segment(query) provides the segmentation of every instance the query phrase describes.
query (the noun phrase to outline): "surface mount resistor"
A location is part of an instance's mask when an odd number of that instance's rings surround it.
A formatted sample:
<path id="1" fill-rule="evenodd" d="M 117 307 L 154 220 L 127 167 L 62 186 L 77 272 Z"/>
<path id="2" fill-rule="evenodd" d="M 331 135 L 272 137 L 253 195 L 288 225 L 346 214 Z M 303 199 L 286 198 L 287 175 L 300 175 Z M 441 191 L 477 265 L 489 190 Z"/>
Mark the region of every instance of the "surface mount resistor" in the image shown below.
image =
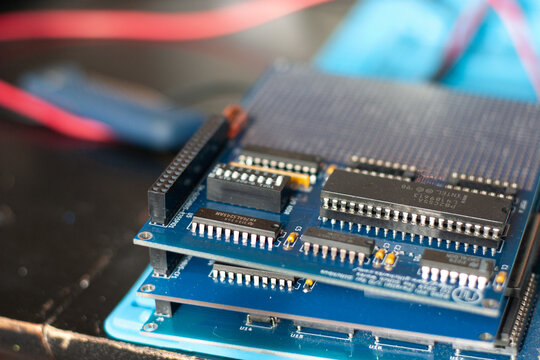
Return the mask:
<path id="1" fill-rule="evenodd" d="M 396 255 L 394 253 L 390 253 L 386 256 L 385 263 L 386 265 L 393 266 L 395 264 L 396 260 Z"/>
<path id="2" fill-rule="evenodd" d="M 507 273 L 503 271 L 500 271 L 497 275 L 495 279 L 495 282 L 502 285 L 506 281 Z"/>
<path id="3" fill-rule="evenodd" d="M 374 255 L 373 264 L 374 267 L 379 267 L 382 265 L 383 265 L 385 257 L 386 257 L 386 250 L 383 248 L 381 248 L 377 250 Z"/>
<path id="4" fill-rule="evenodd" d="M 386 253 L 385 249 L 382 249 L 382 248 L 378 250 L 377 251 L 375 254 L 375 258 L 381 261 L 384 259 Z"/>
<path id="5" fill-rule="evenodd" d="M 385 270 L 390 271 L 394 268 L 395 263 L 396 265 L 397 257 L 395 253 L 389 253 L 386 256 L 385 260 L 384 258 L 384 266 Z"/>
<path id="6" fill-rule="evenodd" d="M 503 271 L 499 271 L 495 277 L 495 290 L 500 291 L 505 283 L 507 278 L 507 272 Z"/>
<path id="7" fill-rule="evenodd" d="M 299 235 L 297 232 L 291 232 L 287 237 L 284 246 L 284 248 L 288 249 L 293 246 Z"/>
<path id="8" fill-rule="evenodd" d="M 311 291 L 315 283 L 312 279 L 305 279 L 304 283 L 303 292 L 307 292 Z"/>
<path id="9" fill-rule="evenodd" d="M 294 232 L 292 232 L 288 235 L 287 240 L 287 242 L 291 244 L 295 242 L 298 237 L 298 233 Z"/>

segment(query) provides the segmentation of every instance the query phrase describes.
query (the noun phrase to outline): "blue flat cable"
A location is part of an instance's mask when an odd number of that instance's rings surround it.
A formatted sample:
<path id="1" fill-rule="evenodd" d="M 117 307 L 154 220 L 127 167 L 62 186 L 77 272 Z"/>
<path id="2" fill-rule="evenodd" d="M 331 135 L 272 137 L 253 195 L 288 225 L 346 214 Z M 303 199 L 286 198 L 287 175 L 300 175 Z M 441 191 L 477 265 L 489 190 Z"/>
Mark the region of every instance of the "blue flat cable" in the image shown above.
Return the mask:
<path id="1" fill-rule="evenodd" d="M 342 22 L 314 58 L 313 64 L 323 71 L 345 76 L 391 79 L 403 82 L 416 83 L 428 81 L 439 68 L 446 43 L 460 13 L 471 2 L 460 0 L 427 1 L 423 0 L 367 0 L 356 3 Z M 490 9 L 466 51 L 449 72 L 441 80 L 442 84 L 464 92 L 509 99 L 537 102 L 536 95 L 513 45 L 506 29 L 496 14 Z M 520 0 L 537 52 L 540 47 L 540 2 L 532 0 Z"/>
<path id="2" fill-rule="evenodd" d="M 30 72 L 23 75 L 20 81 L 21 88 L 72 113 L 102 122 L 110 126 L 113 130 L 116 137 L 124 142 L 159 151 L 178 149 L 197 129 L 204 120 L 204 115 L 194 110 L 179 108 L 162 97 L 136 96 L 129 96 L 117 85 L 91 78 L 75 65 L 58 65 L 44 69 Z"/>

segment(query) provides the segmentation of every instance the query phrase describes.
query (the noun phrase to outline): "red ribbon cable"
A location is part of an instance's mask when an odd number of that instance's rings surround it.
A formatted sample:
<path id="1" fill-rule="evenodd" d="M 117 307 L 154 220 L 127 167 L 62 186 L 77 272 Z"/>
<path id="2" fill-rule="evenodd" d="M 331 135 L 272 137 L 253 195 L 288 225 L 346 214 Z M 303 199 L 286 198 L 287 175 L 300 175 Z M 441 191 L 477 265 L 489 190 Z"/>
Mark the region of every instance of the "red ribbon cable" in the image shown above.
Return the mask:
<path id="1" fill-rule="evenodd" d="M 538 100 L 540 100 L 540 60 L 533 46 L 533 37 L 527 24 L 526 18 L 519 4 L 514 0 L 486 0 L 500 18 L 509 34 L 514 47 L 532 85 Z"/>
<path id="2" fill-rule="evenodd" d="M 19 89 L 8 83 L 0 79 L 0 106 L 27 117 L 39 123 L 68 136 L 80 139 L 103 142 L 107 142 L 114 139 L 112 129 L 103 123 L 67 112 L 60 108 Z"/>
<path id="3" fill-rule="evenodd" d="M 252 0 L 218 9 L 188 13 L 157 13 L 137 11 L 93 10 L 54 10 L 22 11 L 4 14 L 0 14 L 0 41 L 9 41 L 31 39 L 111 39 L 157 41 L 180 41 L 204 39 L 228 35 L 255 27 L 306 8 L 331 1 L 332 0 Z"/>
<path id="4" fill-rule="evenodd" d="M 465 8 L 459 16 L 449 35 L 449 40 L 446 47 L 442 63 L 439 71 L 443 74 L 447 72 L 459 59 L 466 51 L 481 25 L 490 6 L 484 0 L 480 0 L 475 3 L 473 2 L 465 4 Z"/>
<path id="5" fill-rule="evenodd" d="M 111 39 L 157 41 L 185 41 L 225 36 L 255 27 L 287 15 L 332 0 L 252 0 L 215 10 L 187 13 L 156 13 L 135 11 L 83 10 L 49 10 L 24 11 L 0 14 L 0 41 L 12 41 L 32 39 Z M 0 80 L 0 105 L 10 110 L 66 135 L 77 138 L 94 141 L 111 141 L 114 137 L 112 128 L 95 120 L 72 114 Z"/>

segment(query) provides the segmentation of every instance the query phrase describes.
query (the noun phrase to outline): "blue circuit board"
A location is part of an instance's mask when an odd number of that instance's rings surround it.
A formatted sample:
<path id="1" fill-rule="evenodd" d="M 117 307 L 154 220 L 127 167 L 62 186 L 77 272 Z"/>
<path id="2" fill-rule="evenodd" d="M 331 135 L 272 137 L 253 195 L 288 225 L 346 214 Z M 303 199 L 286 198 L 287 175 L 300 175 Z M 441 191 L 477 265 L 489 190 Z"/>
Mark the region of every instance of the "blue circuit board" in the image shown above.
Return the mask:
<path id="1" fill-rule="evenodd" d="M 242 283 L 238 284 L 235 277 L 231 282 L 228 278 L 222 280 L 210 278 L 213 262 L 205 259 L 186 257 L 168 279 L 150 274 L 139 290 L 138 295 L 176 303 L 186 303 L 194 305 L 212 307 L 247 313 L 277 316 L 281 319 L 295 319 L 319 323 L 327 323 L 344 328 L 359 329 L 381 334 L 388 333 L 405 338 L 410 338 L 416 335 L 419 340 L 429 334 L 430 341 L 445 342 L 448 338 L 472 341 L 478 341 L 479 334 L 485 333 L 496 334 L 500 323 L 501 319 L 453 310 L 442 311 L 438 307 L 366 296 L 362 291 L 321 283 L 317 283 L 305 293 L 304 279 L 297 280 L 292 291 L 275 287 Z M 452 323 L 461 323 L 461 327 L 447 326 Z"/>
<path id="2" fill-rule="evenodd" d="M 208 339 L 208 326 L 200 328 L 201 318 L 218 317 L 223 321 L 212 328 L 212 335 L 219 340 L 219 345 L 246 352 L 246 358 L 255 358 L 260 359 L 262 355 L 269 354 L 273 357 L 300 359 L 356 359 L 363 360 L 384 358 L 389 360 L 436 359 L 459 359 L 506 360 L 504 356 L 491 355 L 484 357 L 476 353 L 465 352 L 462 356 L 455 356 L 451 347 L 439 345 L 432 349 L 423 346 L 380 338 L 376 340 L 370 333 L 357 332 L 352 339 L 343 334 L 327 332 L 319 332 L 313 329 L 298 329 L 290 320 L 281 320 L 277 327 L 273 328 L 269 326 L 246 324 L 246 314 L 194 307 L 187 305 L 187 308 L 179 309 L 171 319 L 152 315 L 142 328 L 142 336 L 181 341 L 185 341 L 184 335 L 195 336 Z M 196 321 L 199 325 L 184 333 L 179 329 L 177 324 L 186 321 Z M 205 340 L 207 345 L 214 345 L 211 339 Z M 211 324 L 215 324 L 215 320 L 211 318 Z"/>
<path id="3" fill-rule="evenodd" d="M 445 242 L 411 240 L 409 235 L 395 238 L 365 227 L 360 231 L 323 221 L 319 218 L 320 192 L 326 176 L 324 167 L 310 189 L 296 191 L 281 215 L 206 200 L 205 180 L 200 183 L 170 223 L 166 227 L 148 222 L 140 231 L 152 233 L 151 239 L 135 238 L 134 243 L 145 246 L 282 272 L 391 297 L 495 317 L 499 317 L 506 304 L 504 289 L 497 291 L 490 284 L 482 291 L 439 282 L 421 280 L 419 263 L 423 250 L 429 247 L 452 252 L 494 258 L 497 270 L 511 271 L 531 212 L 536 203 L 538 183 L 540 129 L 536 124 L 540 114 L 539 106 L 462 95 L 431 87 L 401 85 L 327 76 L 305 67 L 279 64 L 266 74 L 246 99 L 245 105 L 253 119 L 246 132 L 230 144 L 217 162 L 236 161 L 243 145 L 255 143 L 281 149 L 319 155 L 329 164 L 344 167 L 351 155 L 357 154 L 416 166 L 421 174 L 416 182 L 442 185 L 452 171 L 518 183 L 517 201 L 510 223 L 510 230 L 501 248 L 493 255 L 461 246 L 457 249 Z M 368 263 L 361 266 L 304 255 L 300 240 L 287 249 L 282 246 L 283 238 L 293 231 L 301 233 L 308 226 L 324 227 L 338 231 L 364 235 L 374 239 L 377 246 L 398 253 L 398 262 L 391 272 Z M 191 234 L 189 230 L 192 216 L 201 206 L 281 222 L 284 231 L 271 250 L 250 247 Z"/>
<path id="4" fill-rule="evenodd" d="M 464 351 L 458 356 L 450 346 L 436 345 L 431 353 L 414 344 L 391 341 L 384 339 L 377 340 L 369 333 L 359 332 L 351 339 L 343 334 L 320 333 L 309 329 L 298 330 L 290 320 L 282 320 L 275 329 L 259 325 L 251 326 L 246 324 L 246 313 L 223 310 L 185 304 L 180 306 L 171 318 L 156 316 L 153 298 L 136 296 L 138 290 L 147 280 L 152 271 L 149 267 L 141 276 L 126 296 L 118 305 L 105 322 L 105 330 L 112 337 L 137 343 L 188 352 L 201 353 L 239 359 L 251 359 L 274 360 L 286 358 L 317 359 L 380 359 L 401 360 L 405 359 L 434 360 L 495 360 L 508 359 L 503 356 L 481 354 Z M 531 326 L 517 360 L 535 359 L 538 355 L 538 343 L 540 339 L 540 313 L 536 312 L 531 321 Z M 391 309 L 386 308 L 383 314 L 395 312 Z M 455 324 L 443 324 L 450 328 L 456 328 Z M 415 321 L 414 317 L 405 315 L 409 321 Z"/>

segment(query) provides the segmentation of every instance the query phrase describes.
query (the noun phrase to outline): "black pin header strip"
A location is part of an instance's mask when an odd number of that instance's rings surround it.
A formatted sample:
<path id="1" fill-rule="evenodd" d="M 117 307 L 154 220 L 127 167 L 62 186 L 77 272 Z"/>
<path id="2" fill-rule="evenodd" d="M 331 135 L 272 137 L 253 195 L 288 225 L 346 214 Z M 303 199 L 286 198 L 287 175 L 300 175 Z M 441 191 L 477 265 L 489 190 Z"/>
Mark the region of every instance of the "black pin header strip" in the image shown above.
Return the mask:
<path id="1" fill-rule="evenodd" d="M 226 143 L 229 126 L 227 120 L 221 116 L 213 116 L 207 120 L 180 151 L 160 176 L 148 190 L 148 204 L 151 221 L 164 225 L 168 223 L 184 202 L 189 194 L 218 155 Z"/>

